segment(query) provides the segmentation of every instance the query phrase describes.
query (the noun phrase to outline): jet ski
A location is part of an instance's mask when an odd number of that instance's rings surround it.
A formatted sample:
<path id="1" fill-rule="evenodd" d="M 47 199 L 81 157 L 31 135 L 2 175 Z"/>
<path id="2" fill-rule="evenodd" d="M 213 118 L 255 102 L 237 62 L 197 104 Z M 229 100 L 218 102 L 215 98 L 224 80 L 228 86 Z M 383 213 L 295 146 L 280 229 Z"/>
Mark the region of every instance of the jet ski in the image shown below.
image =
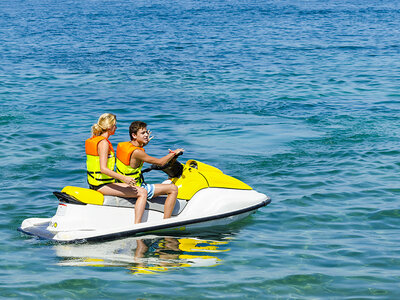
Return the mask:
<path id="1" fill-rule="evenodd" d="M 171 232 L 190 232 L 227 225 L 242 219 L 271 202 L 270 198 L 264 194 L 256 191 L 242 181 L 227 175 L 217 168 L 195 160 L 188 160 L 184 165 L 175 158 L 166 165 L 161 167 L 153 165 L 141 172 L 146 173 L 156 169 L 164 171 L 170 178 L 162 183 L 177 185 L 178 191 L 177 200 L 171 218 L 163 219 L 165 196 L 159 196 L 147 201 L 146 208 L 140 224 L 134 224 L 134 209 L 136 199 L 111 196 L 105 196 L 99 192 L 86 188 L 67 186 L 61 190 L 53 193 L 59 200 L 58 207 L 55 215 L 50 218 L 29 218 L 24 220 L 18 230 L 24 233 L 48 240 L 59 242 L 81 242 L 101 240 L 111 240 L 126 237 L 139 236 L 143 234 L 150 234 Z"/>

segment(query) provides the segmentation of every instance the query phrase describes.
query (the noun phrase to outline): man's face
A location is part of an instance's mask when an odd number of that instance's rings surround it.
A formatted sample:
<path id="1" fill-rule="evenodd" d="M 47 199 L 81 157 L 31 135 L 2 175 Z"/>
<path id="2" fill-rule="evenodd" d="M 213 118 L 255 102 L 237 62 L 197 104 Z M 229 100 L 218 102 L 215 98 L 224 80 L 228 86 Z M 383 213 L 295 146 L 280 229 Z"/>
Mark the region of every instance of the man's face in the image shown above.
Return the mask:
<path id="1" fill-rule="evenodd" d="M 136 136 L 134 133 L 133 137 L 136 138 L 136 141 L 144 145 L 147 145 L 149 142 L 149 133 L 147 129 L 148 128 L 141 128 L 137 131 Z"/>

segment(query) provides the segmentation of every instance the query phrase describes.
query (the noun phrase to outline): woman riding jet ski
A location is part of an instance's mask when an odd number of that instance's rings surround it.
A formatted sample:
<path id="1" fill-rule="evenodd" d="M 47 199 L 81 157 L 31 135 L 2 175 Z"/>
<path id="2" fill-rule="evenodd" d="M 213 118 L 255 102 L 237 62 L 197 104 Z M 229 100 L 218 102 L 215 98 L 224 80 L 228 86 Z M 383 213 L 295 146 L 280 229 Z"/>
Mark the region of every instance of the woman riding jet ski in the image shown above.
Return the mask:
<path id="1" fill-rule="evenodd" d="M 195 160 L 189 160 L 183 165 L 174 158 L 164 167 L 153 166 L 142 173 L 155 169 L 161 169 L 169 175 L 168 185 L 172 181 L 178 188 L 178 194 L 171 218 L 164 219 L 164 210 L 165 196 L 159 196 L 147 201 L 141 224 L 135 224 L 133 216 L 136 199 L 113 196 L 106 196 L 95 190 L 77 187 L 67 186 L 60 192 L 53 193 L 60 200 L 55 216 L 48 218 L 30 218 L 23 221 L 19 230 L 27 234 L 50 240 L 64 242 L 102 240 L 107 240 L 130 236 L 172 230 L 187 231 L 226 225 L 246 217 L 257 209 L 270 203 L 269 197 L 252 189 L 251 187 L 235 178 L 226 175 L 218 169 Z"/>

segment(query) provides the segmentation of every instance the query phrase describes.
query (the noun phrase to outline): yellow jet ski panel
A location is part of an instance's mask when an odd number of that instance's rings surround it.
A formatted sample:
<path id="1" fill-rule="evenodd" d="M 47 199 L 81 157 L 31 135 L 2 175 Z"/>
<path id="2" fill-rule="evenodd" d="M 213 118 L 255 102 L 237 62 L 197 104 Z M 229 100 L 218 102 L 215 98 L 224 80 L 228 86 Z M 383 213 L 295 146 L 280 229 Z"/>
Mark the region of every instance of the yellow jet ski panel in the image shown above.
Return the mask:
<path id="1" fill-rule="evenodd" d="M 202 173 L 203 176 L 207 179 L 209 186 L 209 187 L 224 188 L 235 189 L 248 190 L 252 190 L 252 188 L 246 184 L 239 180 L 230 176 L 223 174 L 223 173 L 216 176 L 215 177 L 213 173 Z"/>
<path id="2" fill-rule="evenodd" d="M 190 200 L 193 196 L 196 193 L 200 190 L 208 187 L 208 182 L 200 172 L 196 169 L 185 165 L 183 171 L 182 175 L 178 178 L 171 179 L 178 188 L 178 194 L 177 198 L 185 200 Z"/>
<path id="3" fill-rule="evenodd" d="M 195 168 L 206 178 L 209 187 L 224 188 L 236 189 L 251 190 L 252 188 L 238 179 L 232 177 L 225 174 L 219 169 L 201 162 L 194 160 L 187 161 L 186 166 L 191 166 L 189 167 Z"/>
<path id="4" fill-rule="evenodd" d="M 204 172 L 214 172 L 223 174 L 223 172 L 217 168 L 210 165 L 208 165 L 199 161 L 193 160 L 189 160 L 186 162 L 186 166 L 194 168 L 198 170 L 203 173 Z"/>
<path id="5" fill-rule="evenodd" d="M 230 176 L 224 174 L 221 170 L 201 162 L 193 160 L 189 160 L 183 167 L 182 177 L 176 178 L 172 180 L 178 187 L 178 199 L 190 200 L 199 190 L 210 187 L 217 188 L 239 189 L 244 190 L 252 190 L 251 187 L 239 180 Z"/>
<path id="6" fill-rule="evenodd" d="M 86 204 L 103 205 L 104 199 L 104 198 L 103 194 L 97 191 L 90 189 L 78 187 L 69 186 L 65 186 L 61 192 L 65 193 L 75 198 L 81 202 Z"/>

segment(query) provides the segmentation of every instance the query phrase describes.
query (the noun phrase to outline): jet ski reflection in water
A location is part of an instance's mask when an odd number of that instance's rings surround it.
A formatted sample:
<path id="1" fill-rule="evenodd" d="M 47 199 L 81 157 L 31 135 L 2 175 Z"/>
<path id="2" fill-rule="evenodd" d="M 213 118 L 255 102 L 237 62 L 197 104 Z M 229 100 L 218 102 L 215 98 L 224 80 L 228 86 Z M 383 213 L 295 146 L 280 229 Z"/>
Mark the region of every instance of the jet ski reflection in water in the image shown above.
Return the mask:
<path id="1" fill-rule="evenodd" d="M 99 192 L 84 188 L 67 186 L 60 192 L 53 192 L 59 200 L 56 215 L 50 218 L 30 218 L 23 221 L 19 229 L 21 232 L 54 241 L 65 242 L 107 240 L 144 234 L 177 230 L 189 232 L 204 228 L 226 225 L 244 218 L 258 209 L 270 203 L 269 197 L 252 189 L 251 187 L 239 180 L 224 174 L 221 170 L 196 160 L 188 160 L 185 165 L 177 161 L 176 157 L 163 167 L 154 166 L 142 171 L 145 173 L 155 169 L 162 170 L 168 175 L 169 179 L 166 184 L 174 183 L 178 188 L 177 200 L 171 218 L 163 219 L 165 196 L 159 196 L 147 201 L 146 208 L 140 224 L 135 224 L 133 220 L 135 200 L 113 196 L 105 196 Z"/>
<path id="2" fill-rule="evenodd" d="M 116 267 L 124 267 L 134 274 L 146 274 L 164 272 L 178 268 L 189 267 L 208 267 L 215 266 L 221 263 L 221 259 L 218 258 L 218 253 L 229 251 L 228 244 L 230 240 L 213 240 L 190 237 L 170 237 L 144 236 L 121 239 L 102 243 L 68 244 L 58 244 L 54 246 L 57 255 L 60 259 L 57 265 L 64 266 L 77 266 Z"/>

